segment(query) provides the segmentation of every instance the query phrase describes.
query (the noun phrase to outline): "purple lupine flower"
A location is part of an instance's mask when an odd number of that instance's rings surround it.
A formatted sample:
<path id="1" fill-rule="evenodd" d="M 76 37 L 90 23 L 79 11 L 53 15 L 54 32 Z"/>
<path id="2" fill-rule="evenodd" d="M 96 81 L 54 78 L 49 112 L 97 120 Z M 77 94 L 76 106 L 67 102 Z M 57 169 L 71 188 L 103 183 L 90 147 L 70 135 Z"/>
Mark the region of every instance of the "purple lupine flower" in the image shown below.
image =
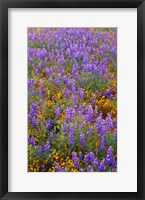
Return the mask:
<path id="1" fill-rule="evenodd" d="M 85 141 L 86 139 L 84 134 L 82 132 L 80 135 L 80 142 L 82 149 L 85 149 L 86 145 Z"/>
<path id="2" fill-rule="evenodd" d="M 36 95 L 35 94 L 34 88 L 32 88 L 31 91 L 32 96 Z"/>
<path id="3" fill-rule="evenodd" d="M 76 103 L 74 106 L 74 110 L 77 111 L 78 107 L 78 105 Z"/>
<path id="4" fill-rule="evenodd" d="M 100 52 L 103 57 L 106 51 L 106 45 L 104 43 L 100 48 Z"/>
<path id="5" fill-rule="evenodd" d="M 94 154 L 95 153 L 91 152 L 89 153 L 86 155 L 85 155 L 84 159 L 84 163 L 87 164 L 92 164 L 95 158 Z"/>
<path id="6" fill-rule="evenodd" d="M 93 166 L 97 171 L 99 164 L 99 163 L 97 159 L 98 158 L 95 158 L 92 164 L 93 164 Z"/>
<path id="7" fill-rule="evenodd" d="M 95 106 L 96 102 L 96 100 L 94 96 L 93 96 L 91 100 L 91 105 L 94 106 Z"/>
<path id="8" fill-rule="evenodd" d="M 85 122 L 81 122 L 83 123 L 80 125 L 83 130 L 85 126 Z"/>
<path id="9" fill-rule="evenodd" d="M 70 50 L 68 47 L 66 51 L 66 55 L 69 59 L 71 55 Z"/>
<path id="10" fill-rule="evenodd" d="M 64 76 L 65 74 L 65 70 L 62 66 L 61 72 L 61 76 Z"/>
<path id="11" fill-rule="evenodd" d="M 79 169 L 80 168 L 79 163 L 79 159 L 76 153 L 77 152 L 72 152 L 72 156 L 76 169 Z"/>
<path id="12" fill-rule="evenodd" d="M 85 71 L 90 72 L 91 72 L 93 68 L 92 64 L 87 64 L 85 68 Z"/>
<path id="13" fill-rule="evenodd" d="M 78 88 L 78 93 L 81 99 L 84 100 L 84 92 L 82 88 Z"/>
<path id="14" fill-rule="evenodd" d="M 42 69 L 42 63 L 39 63 L 38 66 L 38 70 L 41 71 Z"/>
<path id="15" fill-rule="evenodd" d="M 38 105 L 33 103 L 33 104 L 30 105 L 30 113 L 31 115 L 36 117 L 37 119 L 38 111 Z"/>
<path id="16" fill-rule="evenodd" d="M 40 98 L 39 104 L 40 106 L 44 103 L 43 102 Z"/>
<path id="17" fill-rule="evenodd" d="M 50 153 L 50 142 L 46 142 L 45 149 L 46 152 L 49 153 Z"/>
<path id="18" fill-rule="evenodd" d="M 79 69 L 75 66 L 73 66 L 72 71 L 73 76 L 77 71 Z"/>
<path id="19" fill-rule="evenodd" d="M 87 137 L 93 134 L 93 129 L 94 128 L 90 127 L 89 131 L 87 131 L 86 135 Z"/>
<path id="20" fill-rule="evenodd" d="M 28 137 L 28 142 L 33 146 L 35 146 L 35 139 L 32 137 Z"/>
<path id="21" fill-rule="evenodd" d="M 42 169 L 45 170 L 45 165 L 43 165 L 45 164 L 41 165 Z"/>
<path id="22" fill-rule="evenodd" d="M 30 114 L 28 114 L 28 121 L 31 121 L 32 119 L 32 115 Z"/>
<path id="23" fill-rule="evenodd" d="M 64 84 L 67 84 L 67 77 L 65 76 L 64 75 L 62 79 Z"/>
<path id="24" fill-rule="evenodd" d="M 85 84 L 85 79 L 83 77 L 82 81 L 82 85 L 84 88 Z"/>
<path id="25" fill-rule="evenodd" d="M 32 88 L 34 81 L 35 80 L 29 80 L 28 83 L 28 89 L 30 90 Z"/>
<path id="26" fill-rule="evenodd" d="M 32 117 L 32 127 L 35 128 L 36 128 L 37 124 L 36 117 L 34 117 L 36 116 Z"/>
<path id="27" fill-rule="evenodd" d="M 66 96 L 66 98 L 69 98 L 70 96 L 70 91 L 67 89 L 65 89 L 64 93 Z"/>
<path id="28" fill-rule="evenodd" d="M 94 73 L 96 77 L 98 74 L 98 66 L 95 66 L 94 69 Z"/>
<path id="29" fill-rule="evenodd" d="M 110 50 L 110 51 L 116 58 L 117 54 L 117 51 L 115 47 L 112 47 Z"/>
<path id="30" fill-rule="evenodd" d="M 78 130 L 78 124 L 75 122 L 73 126 L 74 130 L 74 132 L 77 132 Z"/>
<path id="31" fill-rule="evenodd" d="M 94 115 L 93 111 L 92 106 L 88 106 L 86 109 L 86 110 L 85 118 L 86 122 L 90 122 L 93 126 L 94 122 Z"/>
<path id="32" fill-rule="evenodd" d="M 112 88 L 109 88 L 107 92 L 106 91 L 106 95 L 110 98 L 111 101 L 113 99 L 112 92 Z"/>
<path id="33" fill-rule="evenodd" d="M 79 155 L 79 159 L 82 160 L 83 160 L 83 156 L 84 157 L 82 152 L 80 152 Z"/>
<path id="34" fill-rule="evenodd" d="M 108 112 L 107 117 L 107 121 L 106 119 L 109 129 L 110 127 L 111 132 L 112 131 L 114 130 L 114 126 L 111 118 L 111 116 Z"/>
<path id="35" fill-rule="evenodd" d="M 37 87 L 39 82 L 40 81 L 36 81 L 32 84 L 36 87 Z"/>
<path id="36" fill-rule="evenodd" d="M 43 59 L 47 56 L 47 52 L 46 49 L 39 49 L 37 52 L 37 56 L 42 59 Z"/>
<path id="37" fill-rule="evenodd" d="M 46 123 L 47 129 L 50 130 L 54 125 L 54 121 L 50 120 L 49 119 Z"/>
<path id="38" fill-rule="evenodd" d="M 75 79 L 71 81 L 71 88 L 73 93 L 76 93 L 76 88 L 77 90 L 76 85 L 76 80 Z"/>
<path id="39" fill-rule="evenodd" d="M 85 172 L 85 170 L 81 168 L 80 171 L 81 172 Z"/>
<path id="40" fill-rule="evenodd" d="M 106 129 L 106 123 L 102 118 L 102 112 L 98 118 L 97 118 L 96 122 L 96 126 L 97 132 L 101 134 L 102 135 L 104 135 L 104 133 Z"/>
<path id="41" fill-rule="evenodd" d="M 111 145 L 108 149 L 106 159 L 106 164 L 107 162 L 108 166 L 115 167 L 116 165 L 116 163 L 113 157 L 113 149 Z"/>
<path id="42" fill-rule="evenodd" d="M 49 136 L 49 139 L 52 140 L 56 140 L 56 136 L 52 131 Z"/>
<path id="43" fill-rule="evenodd" d="M 67 126 L 65 122 L 63 125 L 63 130 L 65 136 L 67 132 Z"/>
<path id="44" fill-rule="evenodd" d="M 36 120 L 38 116 L 38 105 L 33 103 L 33 104 L 30 105 L 30 114 L 28 116 L 29 123 L 31 120 L 32 124 L 32 127 L 35 128 L 36 128 L 37 124 L 37 121 Z"/>
<path id="45" fill-rule="evenodd" d="M 81 118 L 83 115 L 83 111 L 81 110 L 78 111 L 78 116 Z"/>
<path id="46" fill-rule="evenodd" d="M 59 107 L 55 107 L 54 109 L 55 111 L 55 115 L 58 120 L 60 117 L 60 108 Z"/>
<path id="47" fill-rule="evenodd" d="M 73 101 L 76 105 L 77 101 L 77 96 L 75 94 L 73 97 Z"/>
<path id="48" fill-rule="evenodd" d="M 91 163 L 94 161 L 95 157 L 93 152 L 91 152 L 90 151 L 89 156 Z"/>
<path id="49" fill-rule="evenodd" d="M 73 148 L 75 143 L 74 140 L 74 130 L 72 125 L 70 125 L 69 135 L 70 143 L 71 148 Z"/>
<path id="50" fill-rule="evenodd" d="M 56 162 L 55 162 L 51 165 L 55 166 L 56 170 L 56 172 L 66 172 L 66 170 L 61 168 L 61 166 Z"/>
<path id="51" fill-rule="evenodd" d="M 67 108 L 66 111 L 65 119 L 67 123 L 70 122 L 72 122 L 73 118 L 75 115 L 75 110 L 72 108 Z"/>
<path id="52" fill-rule="evenodd" d="M 71 89 L 72 84 L 70 78 L 71 77 L 68 77 L 67 84 L 66 84 L 68 89 Z"/>
<path id="53" fill-rule="evenodd" d="M 34 74 L 36 77 L 38 73 L 38 69 L 35 68 L 34 70 Z"/>
<path id="54" fill-rule="evenodd" d="M 40 144 L 38 147 L 38 152 L 41 153 L 43 152 L 43 148 Z"/>
<path id="55" fill-rule="evenodd" d="M 94 172 L 93 168 L 90 166 L 89 165 L 86 171 L 87 172 Z"/>
<path id="56" fill-rule="evenodd" d="M 43 86 L 40 86 L 39 90 L 39 94 L 40 98 L 43 98 Z"/>
<path id="57" fill-rule="evenodd" d="M 90 134 L 89 132 L 89 134 L 92 135 L 93 133 L 93 129 L 92 125 L 89 129 Z"/>
<path id="58" fill-rule="evenodd" d="M 100 172 L 104 172 L 105 170 L 105 159 L 104 159 L 100 162 L 99 166 L 99 170 Z"/>
<path id="59" fill-rule="evenodd" d="M 50 72 L 49 68 L 46 68 L 45 72 L 48 77 L 49 77 L 51 73 Z"/>
<path id="60" fill-rule="evenodd" d="M 101 143 L 101 149 L 104 150 L 106 149 L 106 128 L 103 127 L 101 138 L 102 138 Z"/>

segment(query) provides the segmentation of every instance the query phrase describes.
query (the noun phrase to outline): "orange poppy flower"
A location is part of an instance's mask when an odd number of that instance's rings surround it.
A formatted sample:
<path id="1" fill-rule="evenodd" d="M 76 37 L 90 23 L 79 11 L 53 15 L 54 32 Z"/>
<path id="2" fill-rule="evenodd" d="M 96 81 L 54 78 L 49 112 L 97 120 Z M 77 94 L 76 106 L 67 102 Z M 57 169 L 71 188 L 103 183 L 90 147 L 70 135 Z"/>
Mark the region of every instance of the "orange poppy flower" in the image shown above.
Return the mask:
<path id="1" fill-rule="evenodd" d="M 99 143 L 97 141 L 96 144 L 97 148 L 99 145 Z"/>
<path id="2" fill-rule="evenodd" d="M 62 119 L 64 120 L 65 119 L 65 115 L 62 115 Z"/>
<path id="3" fill-rule="evenodd" d="M 118 171 L 116 170 L 118 169 L 114 168 L 114 172 Z"/>
<path id="4" fill-rule="evenodd" d="M 60 93 L 57 94 L 58 98 L 59 100 L 60 98 Z"/>

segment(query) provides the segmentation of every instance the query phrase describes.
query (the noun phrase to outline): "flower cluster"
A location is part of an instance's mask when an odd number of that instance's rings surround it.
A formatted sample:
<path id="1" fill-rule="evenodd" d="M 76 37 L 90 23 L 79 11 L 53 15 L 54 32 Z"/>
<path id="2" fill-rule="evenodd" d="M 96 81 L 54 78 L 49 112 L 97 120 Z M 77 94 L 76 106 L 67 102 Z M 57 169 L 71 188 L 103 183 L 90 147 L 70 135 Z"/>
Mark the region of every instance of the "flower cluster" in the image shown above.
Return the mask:
<path id="1" fill-rule="evenodd" d="M 36 122 L 38 111 L 38 105 L 33 103 L 30 107 L 30 112 L 28 116 L 28 120 L 32 122 L 32 127 L 35 128 L 36 128 L 37 124 L 37 120 Z"/>
<path id="2" fill-rule="evenodd" d="M 76 152 L 72 152 L 72 157 L 74 161 L 74 164 L 77 170 L 78 169 L 80 168 L 79 163 L 79 158 L 77 156 Z"/>

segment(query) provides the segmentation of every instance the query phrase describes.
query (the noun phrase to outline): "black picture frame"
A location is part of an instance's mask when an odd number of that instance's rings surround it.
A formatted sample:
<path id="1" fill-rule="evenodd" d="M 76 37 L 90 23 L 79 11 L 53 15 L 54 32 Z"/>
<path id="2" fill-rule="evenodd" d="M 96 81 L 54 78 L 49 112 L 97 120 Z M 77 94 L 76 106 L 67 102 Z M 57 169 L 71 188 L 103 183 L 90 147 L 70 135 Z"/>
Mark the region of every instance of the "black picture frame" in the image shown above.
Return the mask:
<path id="1" fill-rule="evenodd" d="M 0 66 L 0 198 L 4 200 L 13 199 L 24 199 L 67 199 L 73 200 L 84 199 L 104 199 L 125 199 L 123 200 L 132 199 L 145 199 L 145 133 L 145 122 L 144 124 L 145 116 L 145 1 L 143 0 L 78 0 L 0 0 Z M 99 192 L 84 192 L 86 193 L 80 192 L 77 193 L 59 192 L 54 193 L 50 192 L 41 193 L 43 192 L 34 193 L 36 192 L 8 192 L 8 9 L 11 8 L 137 8 L 137 192 L 107 192 L 103 193 Z M 20 182 L 21 185 L 21 179 Z"/>

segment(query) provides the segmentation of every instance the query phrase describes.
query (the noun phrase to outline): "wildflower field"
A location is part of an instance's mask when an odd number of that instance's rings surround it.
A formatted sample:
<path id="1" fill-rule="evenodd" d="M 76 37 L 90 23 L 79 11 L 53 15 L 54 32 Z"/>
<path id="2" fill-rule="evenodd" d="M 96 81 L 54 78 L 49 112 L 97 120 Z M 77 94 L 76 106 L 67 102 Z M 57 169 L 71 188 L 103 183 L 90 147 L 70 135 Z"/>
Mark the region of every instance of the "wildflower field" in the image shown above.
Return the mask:
<path id="1" fill-rule="evenodd" d="M 28 119 L 28 172 L 117 172 L 117 28 L 28 28 Z"/>

